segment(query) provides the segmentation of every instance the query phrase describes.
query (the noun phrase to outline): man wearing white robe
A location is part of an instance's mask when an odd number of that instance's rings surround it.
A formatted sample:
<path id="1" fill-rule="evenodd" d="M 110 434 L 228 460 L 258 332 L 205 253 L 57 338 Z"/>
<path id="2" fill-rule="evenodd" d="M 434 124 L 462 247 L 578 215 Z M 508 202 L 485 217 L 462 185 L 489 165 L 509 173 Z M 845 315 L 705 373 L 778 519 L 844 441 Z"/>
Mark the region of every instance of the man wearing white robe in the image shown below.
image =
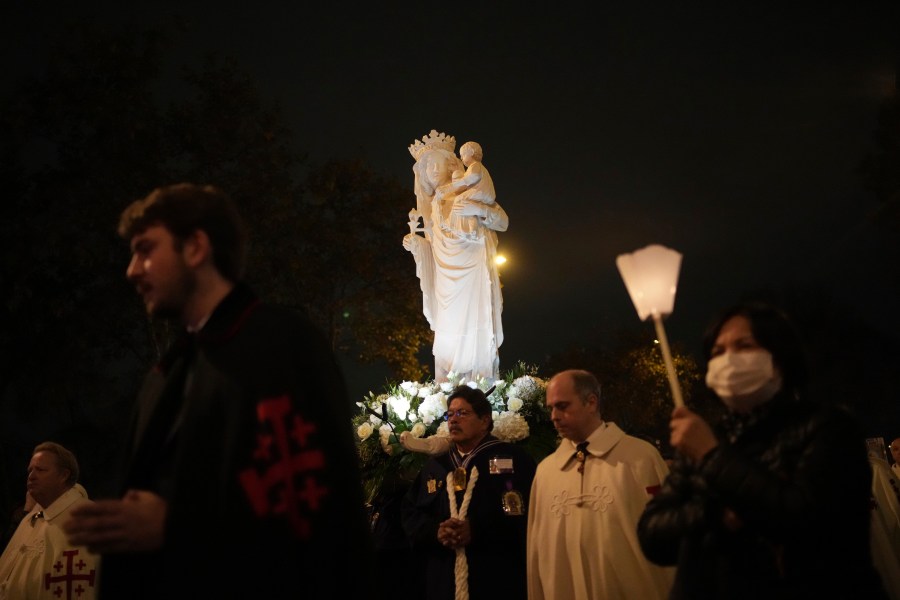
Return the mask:
<path id="1" fill-rule="evenodd" d="M 636 525 L 646 503 L 657 490 L 668 473 L 666 462 L 652 444 L 626 434 L 613 423 L 603 421 L 599 410 L 600 384 L 590 372 L 571 369 L 555 375 L 547 385 L 546 400 L 555 427 L 563 439 L 556 451 L 539 463 L 530 494 L 527 544 L 528 600 L 666 599 L 674 578 L 674 568 L 655 566 L 644 557 L 637 540 Z"/>
<path id="2" fill-rule="evenodd" d="M 99 573 L 100 557 L 88 552 L 86 548 L 70 544 L 60 525 L 68 519 L 70 510 L 81 503 L 89 502 L 86 491 L 77 481 L 79 474 L 76 459 L 70 451 L 53 442 L 45 442 L 35 447 L 28 469 L 27 488 L 36 504 L 21 522 L 0 558 L 0 600 L 55 600 L 75 598 L 79 600 L 93 600 L 96 596 Z"/>

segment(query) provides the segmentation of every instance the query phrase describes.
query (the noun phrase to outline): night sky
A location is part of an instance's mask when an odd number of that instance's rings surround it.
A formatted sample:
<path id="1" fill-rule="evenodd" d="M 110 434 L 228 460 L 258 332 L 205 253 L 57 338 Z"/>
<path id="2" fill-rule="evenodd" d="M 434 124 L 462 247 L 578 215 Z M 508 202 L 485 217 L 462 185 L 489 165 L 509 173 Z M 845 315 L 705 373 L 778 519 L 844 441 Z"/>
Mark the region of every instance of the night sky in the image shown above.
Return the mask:
<path id="1" fill-rule="evenodd" d="M 500 349 L 501 370 L 520 360 L 537 363 L 572 344 L 598 344 L 621 328 L 653 326 L 640 323 L 615 266 L 616 255 L 658 242 L 684 254 L 674 313 L 665 321 L 670 342 L 695 346 L 710 315 L 748 291 L 816 284 L 877 329 L 900 336 L 900 319 L 891 314 L 900 286 L 896 233 L 874 226 L 868 217 L 879 205 L 864 189 L 856 168 L 873 148 L 878 105 L 896 84 L 898 3 L 809 3 L 816 13 L 780 6 L 776 11 L 749 3 L 613 3 L 591 3 L 591 11 L 564 10 L 560 3 L 529 9 L 518 3 L 422 3 L 401 8 L 388 3 L 333 3 L 309 9 L 309 3 L 245 3 L 241 9 L 219 4 L 198 8 L 172 3 L 70 3 L 50 11 L 45 3 L 20 3 L 1 27 L 10 76 L 39 67 L 48 39 L 71 18 L 88 18 L 104 23 L 181 21 L 188 33 L 175 52 L 181 62 L 210 49 L 232 56 L 257 79 L 265 100 L 280 103 L 303 148 L 313 160 L 362 157 L 381 173 L 399 177 L 412 188 L 412 159 L 406 147 L 433 129 L 480 143 L 510 225 L 500 236 L 500 249 L 510 260 L 502 270 L 505 342 Z M 351 392 L 360 394 L 373 387 L 363 380 L 373 374 L 350 369 Z M 397 244 L 407 230 L 405 212 L 397 215 Z"/>

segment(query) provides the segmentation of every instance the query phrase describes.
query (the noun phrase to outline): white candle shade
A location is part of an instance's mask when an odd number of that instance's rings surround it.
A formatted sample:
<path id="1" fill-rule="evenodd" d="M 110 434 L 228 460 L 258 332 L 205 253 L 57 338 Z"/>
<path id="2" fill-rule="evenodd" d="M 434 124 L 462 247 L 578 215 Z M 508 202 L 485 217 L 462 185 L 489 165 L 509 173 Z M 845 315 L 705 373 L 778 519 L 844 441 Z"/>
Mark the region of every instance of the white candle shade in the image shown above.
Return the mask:
<path id="1" fill-rule="evenodd" d="M 616 264 L 628 292 L 641 320 L 645 320 L 653 314 L 668 315 L 673 311 L 682 255 L 676 251 L 657 244 L 651 244 L 630 254 L 622 254 L 617 257 Z"/>

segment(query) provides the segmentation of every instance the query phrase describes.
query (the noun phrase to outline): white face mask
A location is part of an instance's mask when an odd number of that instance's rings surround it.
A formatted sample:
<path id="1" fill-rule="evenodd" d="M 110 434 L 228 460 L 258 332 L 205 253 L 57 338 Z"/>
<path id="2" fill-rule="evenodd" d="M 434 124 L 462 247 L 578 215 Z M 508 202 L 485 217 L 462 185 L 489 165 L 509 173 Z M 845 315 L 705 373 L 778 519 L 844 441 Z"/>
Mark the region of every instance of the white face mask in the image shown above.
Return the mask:
<path id="1" fill-rule="evenodd" d="M 771 399 L 781 388 L 781 376 L 775 372 L 771 354 L 766 349 L 740 352 L 727 352 L 709 360 L 706 381 L 707 386 L 714 391 L 728 408 L 735 412 L 748 412 L 757 406 Z"/>

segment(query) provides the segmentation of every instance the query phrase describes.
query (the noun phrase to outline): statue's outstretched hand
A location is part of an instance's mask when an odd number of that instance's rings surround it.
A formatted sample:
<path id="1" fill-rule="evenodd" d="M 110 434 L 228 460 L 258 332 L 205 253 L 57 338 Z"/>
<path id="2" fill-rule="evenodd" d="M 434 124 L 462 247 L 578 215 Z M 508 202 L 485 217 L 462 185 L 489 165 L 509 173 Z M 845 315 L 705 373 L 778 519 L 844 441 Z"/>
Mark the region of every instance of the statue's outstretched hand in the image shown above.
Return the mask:
<path id="1" fill-rule="evenodd" d="M 414 234 L 410 233 L 405 235 L 402 242 L 404 249 L 408 251 L 412 251 L 413 244 L 415 243 L 413 238 L 419 237 Z"/>

